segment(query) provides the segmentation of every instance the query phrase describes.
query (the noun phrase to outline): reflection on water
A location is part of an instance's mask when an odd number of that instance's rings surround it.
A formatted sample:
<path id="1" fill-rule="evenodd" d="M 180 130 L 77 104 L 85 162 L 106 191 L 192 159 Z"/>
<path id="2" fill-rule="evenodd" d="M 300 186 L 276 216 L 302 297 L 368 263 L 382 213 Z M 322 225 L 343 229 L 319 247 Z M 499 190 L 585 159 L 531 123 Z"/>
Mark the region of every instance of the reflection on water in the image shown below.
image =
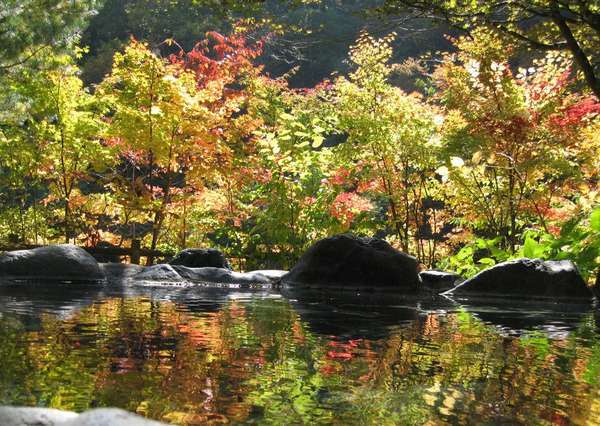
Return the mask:
<path id="1" fill-rule="evenodd" d="M 225 289 L 148 289 L 67 293 L 31 291 L 10 293 L 5 288 L 0 295 L 0 404 L 43 406 L 79 411 L 93 407 L 116 406 L 162 421 L 179 424 L 234 423 L 285 424 L 600 424 L 600 340 L 593 308 L 560 309 L 538 306 L 513 307 L 463 306 L 447 301 L 374 300 L 351 297 L 340 299 L 309 297 L 285 298 L 273 293 L 234 293 Z"/>

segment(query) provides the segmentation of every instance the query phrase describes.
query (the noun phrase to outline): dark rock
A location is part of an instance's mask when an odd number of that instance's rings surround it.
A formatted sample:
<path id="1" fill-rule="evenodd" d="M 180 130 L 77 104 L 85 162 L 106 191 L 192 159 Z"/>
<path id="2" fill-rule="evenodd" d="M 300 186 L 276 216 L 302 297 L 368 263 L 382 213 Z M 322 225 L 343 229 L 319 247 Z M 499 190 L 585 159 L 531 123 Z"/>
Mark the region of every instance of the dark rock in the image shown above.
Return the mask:
<path id="1" fill-rule="evenodd" d="M 120 263 L 101 263 L 100 267 L 104 273 L 107 279 L 113 279 L 118 280 L 125 279 L 129 279 L 145 270 L 145 267 L 140 265 Z"/>
<path id="2" fill-rule="evenodd" d="M 570 261 L 545 261 L 538 259 L 532 259 L 522 258 L 501 263 L 485 270 L 444 294 L 454 295 L 499 296 L 562 298 L 593 298 L 592 292 L 587 286 L 575 265 Z"/>
<path id="3" fill-rule="evenodd" d="M 177 254 L 169 263 L 172 265 L 179 265 L 194 268 L 210 267 L 219 268 L 231 269 L 228 261 L 220 251 L 215 249 L 199 249 L 186 249 Z"/>
<path id="4" fill-rule="evenodd" d="M 423 289 L 430 292 L 439 293 L 446 291 L 455 287 L 460 282 L 464 279 L 461 276 L 455 273 L 435 270 L 427 270 L 419 273 L 422 283 Z"/>
<path id="5" fill-rule="evenodd" d="M 73 245 L 65 244 L 42 247 L 28 250 L 12 251 L 0 256 L 0 277 L 7 279 L 50 280 L 67 280 L 93 282 L 104 280 L 105 276 L 95 259 L 83 249 Z"/>
<path id="6" fill-rule="evenodd" d="M 320 240 L 310 247 L 288 274 L 284 275 L 281 280 L 284 285 L 289 286 L 320 287 L 336 287 L 348 289 L 383 288 L 413 292 L 418 292 L 419 278 L 417 272 L 417 262 L 415 258 L 396 250 L 383 240 L 372 238 L 361 238 L 347 234 L 343 234 Z"/>

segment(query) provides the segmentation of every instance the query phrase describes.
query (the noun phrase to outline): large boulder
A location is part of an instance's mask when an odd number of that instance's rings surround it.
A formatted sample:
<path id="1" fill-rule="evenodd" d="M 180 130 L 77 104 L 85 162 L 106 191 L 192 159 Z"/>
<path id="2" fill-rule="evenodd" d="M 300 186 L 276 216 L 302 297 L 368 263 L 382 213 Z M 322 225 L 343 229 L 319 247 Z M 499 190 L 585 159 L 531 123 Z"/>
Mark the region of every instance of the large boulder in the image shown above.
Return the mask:
<path id="1" fill-rule="evenodd" d="M 444 294 L 453 295 L 534 297 L 551 298 L 592 298 L 593 294 L 591 290 L 586 284 L 574 263 L 566 260 L 560 261 L 544 261 L 540 259 L 522 258 L 501 263 L 483 271 Z"/>
<path id="2" fill-rule="evenodd" d="M 327 238 L 317 242 L 307 250 L 290 272 L 282 277 L 281 281 L 284 286 L 319 288 L 328 287 L 351 289 L 382 288 L 398 290 L 411 293 L 418 291 L 420 282 L 417 270 L 417 262 L 415 258 L 395 249 L 383 240 L 374 238 L 362 238 L 347 234 L 343 234 Z"/>
<path id="3" fill-rule="evenodd" d="M 44 280 L 77 281 L 94 282 L 104 280 L 105 276 L 96 260 L 82 248 L 67 244 L 42 247 L 28 250 L 12 251 L 0 256 L 0 278 L 11 279 Z"/>
<path id="4" fill-rule="evenodd" d="M 219 250 L 213 249 L 203 249 L 195 248 L 193 249 L 186 249 L 177 254 L 169 263 L 172 265 L 179 265 L 194 268 L 210 267 L 219 268 L 231 269 L 229 263 L 223 254 Z"/>

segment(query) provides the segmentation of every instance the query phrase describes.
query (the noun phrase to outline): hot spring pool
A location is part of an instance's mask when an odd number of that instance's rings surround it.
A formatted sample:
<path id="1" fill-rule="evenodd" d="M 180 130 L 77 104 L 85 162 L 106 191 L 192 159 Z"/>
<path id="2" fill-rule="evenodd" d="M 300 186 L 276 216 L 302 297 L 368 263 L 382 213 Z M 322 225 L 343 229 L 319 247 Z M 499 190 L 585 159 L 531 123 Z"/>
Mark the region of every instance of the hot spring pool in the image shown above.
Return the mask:
<path id="1" fill-rule="evenodd" d="M 2 288 L 0 294 L 0 404 L 50 407 L 76 411 L 108 406 L 120 407 L 153 419 L 178 424 L 403 424 L 534 424 L 583 425 L 600 424 L 600 314 L 591 306 L 487 304 L 470 305 L 441 298 L 407 301 L 361 295 L 337 297 L 329 295 L 282 295 L 277 292 L 206 288 L 159 288 L 155 287 L 84 289 L 65 292 L 64 288 L 33 286 L 27 289 Z"/>

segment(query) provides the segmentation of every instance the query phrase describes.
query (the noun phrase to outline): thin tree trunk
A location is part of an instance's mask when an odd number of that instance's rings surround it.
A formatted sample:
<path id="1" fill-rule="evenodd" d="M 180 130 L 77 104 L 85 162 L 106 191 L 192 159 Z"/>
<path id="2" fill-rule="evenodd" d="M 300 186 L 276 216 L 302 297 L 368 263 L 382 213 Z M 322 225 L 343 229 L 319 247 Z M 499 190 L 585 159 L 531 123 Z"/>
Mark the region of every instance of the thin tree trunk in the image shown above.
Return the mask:
<path id="1" fill-rule="evenodd" d="M 556 0 L 551 0 L 551 6 L 553 10 L 552 19 L 554 23 L 558 28 L 574 58 L 576 62 L 583 72 L 586 82 L 597 98 L 600 99 L 600 82 L 594 72 L 594 68 L 589 59 L 581 47 L 574 35 L 566 20 L 562 15 Z"/>

